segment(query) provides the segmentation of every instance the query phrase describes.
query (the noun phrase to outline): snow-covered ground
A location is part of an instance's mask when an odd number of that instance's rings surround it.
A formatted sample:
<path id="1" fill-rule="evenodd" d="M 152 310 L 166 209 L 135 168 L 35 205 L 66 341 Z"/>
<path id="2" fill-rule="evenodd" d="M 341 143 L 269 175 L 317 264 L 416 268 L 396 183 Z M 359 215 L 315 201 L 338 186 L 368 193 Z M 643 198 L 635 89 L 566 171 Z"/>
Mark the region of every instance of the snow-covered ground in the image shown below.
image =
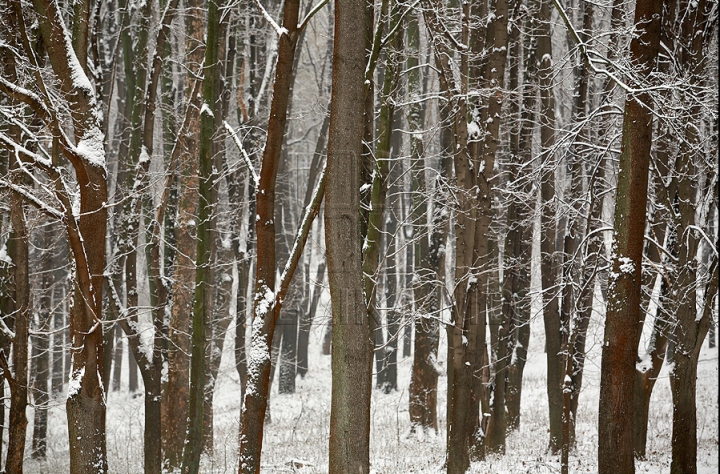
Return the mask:
<path id="1" fill-rule="evenodd" d="M 311 334 L 310 369 L 305 379 L 298 379 L 296 395 L 279 395 L 275 385 L 271 398 L 271 423 L 266 424 L 262 464 L 264 473 L 300 472 L 305 473 L 327 473 L 330 402 L 330 357 L 321 355 L 319 345 L 325 327 L 317 324 Z M 399 391 L 385 395 L 378 391 L 373 392 L 371 464 L 377 474 L 431 473 L 442 472 L 445 447 L 445 421 L 446 377 L 440 377 L 439 412 L 440 435 L 409 438 L 408 388 L 412 360 L 408 358 L 399 361 Z M 521 429 L 508 437 L 506 456 L 493 456 L 471 467 L 472 473 L 559 473 L 559 458 L 548 454 L 548 421 L 545 385 L 546 369 L 541 318 L 534 318 L 527 366 L 525 370 L 522 395 Z M 237 374 L 234 369 L 232 352 L 234 328 L 230 326 L 215 397 L 214 456 L 203 458 L 202 473 L 237 473 L 238 428 L 240 404 Z M 131 394 L 125 391 L 109 393 L 108 400 L 107 437 L 110 473 L 142 473 L 143 400 L 139 393 Z M 601 318 L 596 318 L 590 326 L 588 359 L 578 415 L 577 447 L 571 454 L 571 473 L 596 473 L 600 346 L 596 341 L 602 340 Z M 698 463 L 699 473 L 718 473 L 718 350 L 707 348 L 707 341 L 700 357 L 697 400 L 698 410 Z M 636 462 L 637 472 L 668 473 L 670 463 L 671 397 L 667 372 L 663 369 L 652 396 L 649 427 L 648 460 Z M 28 449 L 26 473 L 67 473 L 69 462 L 64 397 L 53 401 L 49 416 L 48 455 L 45 461 L 31 460 Z M 31 442 L 33 411 L 29 408 L 28 447 Z M 445 350 L 441 345 L 440 356 L 443 366 Z"/>

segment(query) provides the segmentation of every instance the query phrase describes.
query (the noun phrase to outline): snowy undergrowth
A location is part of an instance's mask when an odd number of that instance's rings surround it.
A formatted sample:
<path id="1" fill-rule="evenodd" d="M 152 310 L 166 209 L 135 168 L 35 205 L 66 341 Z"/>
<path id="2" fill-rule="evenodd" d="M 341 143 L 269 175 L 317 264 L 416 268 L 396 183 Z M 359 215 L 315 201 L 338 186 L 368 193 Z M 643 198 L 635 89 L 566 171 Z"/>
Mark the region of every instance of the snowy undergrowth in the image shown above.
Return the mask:
<path id="1" fill-rule="evenodd" d="M 330 357 L 321 355 L 319 350 L 324 326 L 313 328 L 311 336 L 310 370 L 304 380 L 298 378 L 296 395 L 277 394 L 277 384 L 273 387 L 271 397 L 271 423 L 266 423 L 262 464 L 263 473 L 326 473 L 327 466 L 330 406 Z M 445 427 L 446 377 L 440 377 L 438 404 L 440 434 L 409 437 L 408 392 L 411 364 L 410 358 L 399 361 L 399 391 L 385 395 L 377 390 L 373 392 L 371 458 L 372 468 L 376 474 L 441 473 L 445 448 Z M 559 458 L 548 453 L 548 420 L 545 382 L 546 372 L 542 321 L 534 320 L 522 395 L 521 429 L 508 437 L 506 456 L 494 455 L 471 466 L 471 473 L 559 473 Z M 237 473 L 238 426 L 240 405 L 237 374 L 234 369 L 232 337 L 228 336 L 215 396 L 214 452 L 212 456 L 203 456 L 202 473 Z M 110 473 L 142 473 L 143 400 L 139 393 L 131 394 L 126 391 L 110 392 L 108 399 L 107 438 Z M 718 471 L 718 351 L 705 347 L 701 353 L 697 391 L 698 421 L 698 469 L 703 474 Z M 578 416 L 577 447 L 571 454 L 571 473 L 597 473 L 597 419 L 599 384 L 600 346 L 589 342 L 589 352 Z M 669 473 L 672 411 L 668 372 L 663 367 L 651 401 L 647 460 L 636 462 L 637 472 Z M 51 473 L 68 472 L 69 463 L 64 401 L 62 397 L 53 401 L 49 416 L 48 455 L 45 461 L 33 460 L 28 449 L 26 473 Z M 602 328 L 598 320 L 590 328 L 590 341 L 601 341 Z M 33 411 L 29 408 L 28 448 L 31 444 Z M 445 349 L 441 344 L 440 361 L 444 367 Z M 232 326 L 227 334 L 236 332 Z"/>

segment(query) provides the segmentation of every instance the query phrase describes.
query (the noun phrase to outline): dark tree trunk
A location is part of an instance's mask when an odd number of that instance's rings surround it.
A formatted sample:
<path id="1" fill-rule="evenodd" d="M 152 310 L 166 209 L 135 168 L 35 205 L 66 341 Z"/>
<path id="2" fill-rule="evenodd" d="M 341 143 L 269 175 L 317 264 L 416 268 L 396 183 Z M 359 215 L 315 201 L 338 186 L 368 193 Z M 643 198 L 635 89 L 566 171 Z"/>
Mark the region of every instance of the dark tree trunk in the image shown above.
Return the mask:
<path id="1" fill-rule="evenodd" d="M 529 4 L 531 18 L 525 22 L 525 44 L 521 43 L 520 32 L 520 25 L 514 26 L 512 32 L 512 48 L 508 59 L 512 58 L 511 77 L 515 77 L 509 85 L 511 90 L 515 90 L 518 86 L 520 54 L 524 54 L 525 69 L 521 100 L 517 98 L 515 115 L 521 120 L 511 139 L 512 143 L 517 143 L 516 147 L 517 160 L 511 171 L 512 181 L 519 180 L 519 196 L 512 198 L 508 212 L 508 235 L 506 239 L 506 255 L 513 256 L 506 260 L 511 269 L 506 275 L 509 292 L 505 297 L 511 304 L 513 315 L 512 355 L 508 369 L 507 405 L 507 425 L 509 431 L 518 430 L 520 423 L 520 406 L 522 391 L 522 381 L 530 335 L 530 301 L 529 297 L 533 225 L 531 218 L 534 210 L 530 181 L 520 179 L 524 168 L 530 165 L 532 158 L 532 144 L 534 131 L 537 99 L 537 75 L 536 36 L 530 33 L 536 25 L 537 9 L 537 1 Z M 514 11 L 515 21 L 520 21 L 517 17 L 519 11 Z M 515 219 L 510 219 L 511 214 L 510 209 L 514 211 Z"/>
<path id="2" fill-rule="evenodd" d="M 643 93 L 626 97 L 614 224 L 615 254 L 613 261 L 613 275 L 610 280 L 604 340 L 602 354 L 599 412 L 599 436 L 598 465 L 600 474 L 630 474 L 634 472 L 633 440 L 635 365 L 637 350 L 637 322 L 640 318 L 641 290 L 641 275 L 650 151 L 652 135 L 652 112 L 649 108 L 649 94 Z M 659 48 L 662 2 L 640 0 L 635 7 L 635 33 L 630 44 L 630 55 L 641 77 L 648 77 L 652 71 Z"/>
<path id="3" fill-rule="evenodd" d="M 551 166 L 549 151 L 555 144 L 554 130 L 555 126 L 555 99 L 553 87 L 552 45 L 550 27 L 551 12 L 549 0 L 541 0 L 539 18 L 537 56 L 541 58 L 538 72 L 541 105 L 540 120 L 541 150 L 548 155 L 543 166 L 541 189 L 541 277 L 544 325 L 546 338 L 547 378 L 547 389 L 549 409 L 549 447 L 554 454 L 560 451 L 562 435 L 562 395 L 561 391 L 562 367 L 559 354 L 561 349 L 560 333 L 559 303 L 555 288 L 558 277 L 558 263 L 556 253 L 556 211 L 553 207 L 555 188 L 554 166 Z"/>
<path id="4" fill-rule="evenodd" d="M 54 270 L 55 283 L 53 290 L 53 295 L 52 304 L 54 309 L 53 314 L 52 362 L 52 375 L 51 390 L 54 395 L 62 392 L 64 381 L 64 372 L 63 368 L 65 355 L 64 344 L 65 335 L 66 331 L 62 329 L 65 324 L 65 314 L 63 301 L 66 293 L 64 282 L 64 272 L 60 269 Z M 53 262 L 60 262 L 59 258 Z"/>
<path id="5" fill-rule="evenodd" d="M 635 374 L 635 390 L 633 434 L 634 438 L 634 453 L 637 458 L 644 459 L 646 454 L 650 399 L 654 386 L 663 364 L 667 347 L 667 330 L 666 323 L 667 317 L 664 313 L 663 307 L 668 295 L 668 283 L 663 280 L 651 336 L 647 350 L 643 358 L 638 364 L 639 369 Z"/>
<path id="6" fill-rule="evenodd" d="M 697 151 L 701 141 L 698 126 L 685 125 L 682 133 L 673 181 L 677 185 L 675 199 L 679 217 L 673 223 L 681 243 L 678 250 L 677 276 L 673 278 L 672 294 L 676 297 L 671 313 L 671 348 L 668 353 L 668 361 L 673 369 L 669 372 L 673 403 L 672 460 L 670 468 L 671 474 L 697 474 L 697 413 L 696 400 L 697 366 L 701 348 L 710 326 L 711 315 L 718 292 L 717 256 L 707 270 L 699 263 L 697 255 L 701 237 L 695 229 L 707 224 L 696 219 L 696 210 L 702 206 L 698 200 L 698 177 L 707 172 Z M 703 72 L 706 67 L 709 50 L 717 29 L 716 3 L 704 1 L 688 2 L 679 9 L 682 14 L 677 30 L 675 50 L 680 59 L 680 75 L 688 78 L 694 88 L 705 88 Z M 690 117 L 701 116 L 702 105 L 695 103 L 689 110 Z M 701 285 L 704 289 L 700 312 L 697 307 L 697 293 L 694 289 Z M 682 100 L 688 101 L 693 93 L 688 91 Z"/>
<path id="7" fill-rule="evenodd" d="M 252 350 L 248 355 L 248 389 L 245 394 L 241 417 L 240 440 L 240 458 L 239 473 L 244 474 L 259 474 L 263 437 L 263 429 L 268 402 L 272 352 L 269 346 L 273 340 L 282 300 L 275 292 L 276 273 L 275 232 L 275 187 L 285 131 L 293 67 L 298 34 L 299 0 L 287 0 L 283 8 L 283 32 L 278 39 L 278 52 L 274 87 L 268 131 L 256 193 L 257 217 L 255 222 L 257 239 L 257 268 L 255 282 L 255 303 L 251 341 Z"/>
<path id="8" fill-rule="evenodd" d="M 13 340 L 12 376 L 4 354 L 0 354 L 2 369 L 10 387 L 10 402 L 7 457 L 5 467 L 7 472 L 22 473 L 25 449 L 27 424 L 26 409 L 28 402 L 28 371 L 29 355 L 28 346 L 30 315 L 29 258 L 29 238 L 23 206 L 23 198 L 14 192 L 10 197 L 10 216 L 13 232 L 11 237 L 12 259 L 14 266 L 14 326 L 15 336 Z M 17 167 L 17 161 L 12 159 L 10 169 Z"/>
<path id="9" fill-rule="evenodd" d="M 489 251 L 490 227 L 492 220 L 492 193 L 491 183 L 494 173 L 495 154 L 500 142 L 500 120 L 503 98 L 504 79 L 507 60 L 507 53 L 509 36 L 508 31 L 508 17 L 510 13 L 507 1 L 503 0 L 490 1 L 488 9 L 494 21 L 489 22 L 485 44 L 492 52 L 489 57 L 482 76 L 478 78 L 485 87 L 492 87 L 495 91 L 481 108 L 480 122 L 486 126 L 485 136 L 476 146 L 479 152 L 475 157 L 480 200 L 477 225 L 475 231 L 474 260 L 481 264 L 494 266 L 494 260 L 488 260 Z M 512 321 L 504 314 L 499 328 L 495 376 L 492 388 L 493 392 L 493 403 L 490 409 L 491 417 L 490 426 L 487 430 L 485 444 L 490 451 L 505 452 L 505 440 L 507 428 L 506 411 L 508 338 L 510 334 Z M 476 305 L 479 314 L 480 307 Z M 483 161 L 485 166 L 481 169 Z"/>
<path id="10" fill-rule="evenodd" d="M 43 273 L 41 282 L 43 293 L 40 298 L 40 308 L 36 333 L 33 337 L 33 360 L 34 366 L 33 396 L 35 408 L 35 413 L 33 427 L 32 456 L 36 458 L 44 459 L 46 455 L 47 437 L 47 428 L 49 393 L 50 359 L 50 343 L 53 273 L 53 259 L 49 250 L 53 248 L 53 236 L 54 226 L 46 225 L 43 237 L 42 247 L 45 251 L 40 259 Z"/>

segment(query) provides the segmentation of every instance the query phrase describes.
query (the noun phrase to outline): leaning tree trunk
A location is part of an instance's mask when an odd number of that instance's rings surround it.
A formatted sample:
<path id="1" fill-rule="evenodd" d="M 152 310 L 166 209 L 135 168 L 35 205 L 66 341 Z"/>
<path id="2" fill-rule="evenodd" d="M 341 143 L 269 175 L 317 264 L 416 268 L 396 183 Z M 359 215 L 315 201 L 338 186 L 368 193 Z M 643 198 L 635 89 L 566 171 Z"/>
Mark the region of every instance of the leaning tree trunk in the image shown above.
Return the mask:
<path id="1" fill-rule="evenodd" d="M 599 415 L 599 432 L 598 465 L 600 474 L 626 474 L 634 472 L 633 434 L 635 366 L 637 351 L 637 329 L 641 300 L 641 273 L 646 211 L 649 164 L 652 135 L 652 114 L 649 93 L 631 94 L 626 97 L 615 209 L 613 271 L 609 285 L 605 332 L 602 351 Z M 646 0 L 639 0 L 636 5 L 635 18 L 635 33 L 630 44 L 630 55 L 640 77 L 648 77 L 652 71 L 659 48 L 662 3 Z"/>
<path id="2" fill-rule="evenodd" d="M 298 345 L 297 356 L 297 371 L 300 376 L 304 377 L 309 369 L 309 360 L 308 356 L 309 336 L 310 330 L 317 312 L 325 273 L 325 258 L 321 255 L 317 266 L 312 293 L 309 306 L 301 315 L 299 323 Z M 329 129 L 329 115 L 325 115 L 321 126 L 311 164 L 310 168 L 308 185 L 304 201 L 306 208 L 312 199 L 311 190 L 314 188 L 320 172 L 320 161 L 326 150 L 328 127 Z M 318 221 L 317 230 L 318 236 L 320 231 L 320 221 Z M 309 294 L 309 284 L 305 295 Z M 305 271 L 309 273 L 309 267 Z M 309 274 L 305 276 L 309 278 Z"/>
<path id="3" fill-rule="evenodd" d="M 248 355 L 248 381 L 241 415 L 240 442 L 240 461 L 239 472 L 243 474 L 259 474 L 264 424 L 268 402 L 272 352 L 270 348 L 282 303 L 276 291 L 275 214 L 275 186 L 285 130 L 295 51 L 299 30 L 298 26 L 299 0 L 287 0 L 283 9 L 283 29 L 278 28 L 278 51 L 274 89 L 272 98 L 266 143 L 263 155 L 256 196 L 257 216 L 255 224 L 257 239 L 257 266 L 256 270 L 253 327 L 251 338 L 251 349 Z"/>

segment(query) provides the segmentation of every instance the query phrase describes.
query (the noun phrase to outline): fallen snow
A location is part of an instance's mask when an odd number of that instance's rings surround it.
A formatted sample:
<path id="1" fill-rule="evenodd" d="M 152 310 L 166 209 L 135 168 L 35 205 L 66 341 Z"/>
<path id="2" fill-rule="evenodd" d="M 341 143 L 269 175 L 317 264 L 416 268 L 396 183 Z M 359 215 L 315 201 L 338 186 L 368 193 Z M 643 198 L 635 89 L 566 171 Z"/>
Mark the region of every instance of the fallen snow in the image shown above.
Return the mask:
<path id="1" fill-rule="evenodd" d="M 330 312 L 326 289 L 310 334 L 310 369 L 304 379 L 297 378 L 297 393 L 293 395 L 278 394 L 277 379 L 272 387 L 269 408 L 272 423 L 266 423 L 261 472 L 271 474 L 287 472 L 309 473 L 326 473 L 328 469 L 328 447 L 330 404 L 330 357 L 321 355 L 320 347 Z M 373 391 L 370 460 L 374 471 L 385 474 L 441 473 L 445 454 L 445 414 L 447 377 L 444 372 L 447 350 L 445 331 L 441 331 L 441 344 L 434 365 L 440 374 L 438 398 L 438 433 L 409 434 L 408 391 L 412 362 L 411 358 L 398 358 L 398 391 L 385 394 L 377 390 Z M 559 457 L 548 453 L 548 425 L 543 320 L 534 309 L 522 394 L 520 430 L 508 435 L 506 455 L 491 455 L 485 461 L 472 463 L 469 473 L 516 473 L 547 474 L 559 472 Z M 238 459 L 238 431 L 240 411 L 239 380 L 234 364 L 234 340 L 235 328 L 233 323 L 228 330 L 214 397 L 214 457 L 203 456 L 201 472 L 210 474 L 236 472 Z M 125 386 L 120 392 L 108 392 L 107 433 L 109 473 L 142 472 L 144 407 L 141 384 L 140 390 L 132 395 Z M 577 447 L 570 454 L 571 472 L 597 473 L 597 464 L 599 375 L 603 316 L 595 311 L 588 330 L 588 353 L 577 419 Z M 708 349 L 706 342 L 700 356 L 697 391 L 698 413 L 698 473 L 703 474 L 715 473 L 718 469 L 718 349 Z M 636 462 L 636 471 L 657 474 L 669 474 L 672 416 L 668 366 L 663 366 L 651 399 L 647 460 Z M 44 461 L 30 458 L 33 417 L 33 407 L 28 408 L 28 447 L 25 472 L 29 474 L 45 472 L 69 472 L 69 463 L 65 401 L 63 397 L 54 397 L 50 404 L 48 430 L 48 458 Z M 249 357 L 258 361 L 267 355 L 266 347 L 258 347 Z M 127 381 L 127 363 L 123 363 L 123 382 Z M 300 459 L 304 467 L 292 465 Z"/>

